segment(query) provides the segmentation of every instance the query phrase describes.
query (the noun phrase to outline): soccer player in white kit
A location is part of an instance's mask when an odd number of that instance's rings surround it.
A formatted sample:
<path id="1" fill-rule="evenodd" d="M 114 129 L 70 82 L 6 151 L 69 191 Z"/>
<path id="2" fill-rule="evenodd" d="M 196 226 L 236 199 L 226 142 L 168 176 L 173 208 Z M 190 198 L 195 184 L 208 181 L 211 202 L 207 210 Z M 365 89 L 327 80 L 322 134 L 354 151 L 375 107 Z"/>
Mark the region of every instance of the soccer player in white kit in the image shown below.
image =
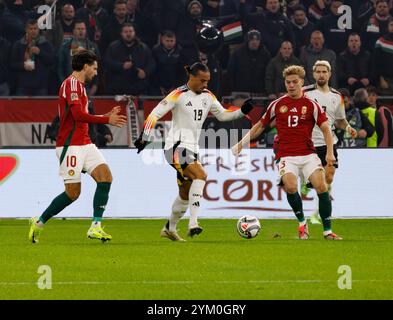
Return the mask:
<path id="1" fill-rule="evenodd" d="M 164 151 L 166 159 L 170 165 L 176 169 L 179 193 L 172 206 L 172 213 L 169 220 L 161 231 L 161 236 L 174 241 L 185 241 L 178 234 L 176 228 L 178 222 L 184 215 L 188 208 L 190 209 L 190 217 L 187 236 L 192 237 L 201 233 L 203 229 L 199 225 L 197 219 L 200 208 L 204 188 L 207 177 L 206 173 L 198 159 L 199 139 L 203 123 L 210 112 L 220 121 L 229 121 L 242 118 L 253 109 L 250 99 L 245 101 L 241 108 L 233 112 L 225 109 L 211 92 L 207 88 L 210 77 L 209 68 L 198 61 L 189 67 L 186 67 L 189 77 L 187 84 L 174 90 L 157 105 L 146 119 L 141 136 L 133 143 L 140 153 L 147 144 L 150 132 L 155 126 L 156 121 L 170 111 L 172 112 L 172 124 L 165 141 Z"/>
<path id="2" fill-rule="evenodd" d="M 338 164 L 337 143 L 338 139 L 333 130 L 336 128 L 344 130 L 350 134 L 355 139 L 357 135 L 357 131 L 347 122 L 345 112 L 344 99 L 338 91 L 328 86 L 331 75 L 331 67 L 329 62 L 324 60 L 318 60 L 313 67 L 313 77 L 316 82 L 315 84 L 304 88 L 305 95 L 309 98 L 317 102 L 325 111 L 332 130 L 334 142 L 334 154 L 337 162 L 333 165 L 328 165 L 325 160 L 326 154 L 326 145 L 323 134 L 318 126 L 314 126 L 312 134 L 312 139 L 318 155 L 325 169 L 325 178 L 330 193 L 336 168 L 338 168 Z M 313 224 L 320 224 L 318 214 L 318 208 L 312 214 L 309 221 Z M 309 191 L 308 187 L 302 186 L 302 194 L 306 195 Z"/>

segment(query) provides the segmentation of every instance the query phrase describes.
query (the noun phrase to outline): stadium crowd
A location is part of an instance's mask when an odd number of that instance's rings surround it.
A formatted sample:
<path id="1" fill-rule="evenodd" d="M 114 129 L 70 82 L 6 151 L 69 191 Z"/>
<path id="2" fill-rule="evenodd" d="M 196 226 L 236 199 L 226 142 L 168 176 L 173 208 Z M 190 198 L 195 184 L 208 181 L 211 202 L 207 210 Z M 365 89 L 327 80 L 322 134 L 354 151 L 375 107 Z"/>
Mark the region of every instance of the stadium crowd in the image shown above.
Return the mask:
<path id="1" fill-rule="evenodd" d="M 60 84 L 71 72 L 71 56 L 80 49 L 90 49 L 99 56 L 99 75 L 88 88 L 89 96 L 121 94 L 163 96 L 186 81 L 184 66 L 199 60 L 211 69 L 210 89 L 219 97 L 241 92 L 274 99 L 282 95 L 285 90 L 282 74 L 283 69 L 292 64 L 304 65 L 306 72 L 306 84 L 313 83 L 312 67 L 316 60 L 328 60 L 332 67 L 331 87 L 344 89 L 352 98 L 357 89 L 364 88 L 376 95 L 393 96 L 393 0 L 217 0 L 57 0 L 54 9 L 55 20 L 49 29 L 40 30 L 37 20 L 42 14 L 39 9 L 41 5 L 51 6 L 55 0 L 0 0 L 0 96 L 30 96 L 57 95 Z M 223 42 L 212 50 L 201 50 L 197 36 L 210 25 L 221 31 L 220 38 Z M 343 4 L 351 7 L 350 15 L 344 21 L 339 9 Z M 352 102 L 351 107 L 361 110 L 359 102 L 357 108 Z"/>

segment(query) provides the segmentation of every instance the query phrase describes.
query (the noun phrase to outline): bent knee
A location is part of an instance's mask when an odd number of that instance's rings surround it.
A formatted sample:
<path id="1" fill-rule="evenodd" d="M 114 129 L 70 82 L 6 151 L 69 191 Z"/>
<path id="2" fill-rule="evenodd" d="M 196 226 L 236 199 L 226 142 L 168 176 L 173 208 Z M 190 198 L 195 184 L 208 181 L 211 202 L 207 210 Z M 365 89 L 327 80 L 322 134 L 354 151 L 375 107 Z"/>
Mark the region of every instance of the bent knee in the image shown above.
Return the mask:
<path id="1" fill-rule="evenodd" d="M 78 199 L 80 195 L 80 190 L 66 190 L 66 193 L 68 197 L 69 197 L 71 201 L 74 201 Z"/>
<path id="2" fill-rule="evenodd" d="M 297 187 L 298 186 L 292 185 L 290 186 L 286 186 L 285 189 L 288 194 L 294 194 L 298 192 Z"/>

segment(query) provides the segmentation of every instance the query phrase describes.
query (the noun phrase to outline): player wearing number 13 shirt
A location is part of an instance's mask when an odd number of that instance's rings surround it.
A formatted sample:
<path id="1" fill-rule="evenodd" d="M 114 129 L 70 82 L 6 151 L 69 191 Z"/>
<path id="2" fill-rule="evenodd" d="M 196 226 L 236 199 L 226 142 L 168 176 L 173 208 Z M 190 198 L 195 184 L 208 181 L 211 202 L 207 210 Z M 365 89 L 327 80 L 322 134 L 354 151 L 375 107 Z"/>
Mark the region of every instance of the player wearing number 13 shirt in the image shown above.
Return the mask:
<path id="1" fill-rule="evenodd" d="M 88 124 L 93 123 L 110 124 L 120 127 L 126 123 L 126 117 L 118 114 L 121 107 L 115 107 L 106 115 L 92 115 L 88 113 L 88 99 L 85 88 L 85 83 L 91 81 L 97 74 L 97 58 L 94 53 L 84 50 L 73 55 L 72 60 L 73 73 L 62 84 L 59 91 L 59 105 L 60 127 L 56 142 L 56 154 L 59 160 L 60 173 L 65 185 L 65 191 L 56 197 L 40 217 L 34 217 L 30 219 L 30 225 L 29 238 L 32 243 L 37 243 L 45 223 L 51 218 L 60 212 L 78 198 L 81 190 L 81 172 L 87 172 L 97 182 L 97 186 L 93 202 L 94 211 L 92 225 L 87 234 L 89 238 L 105 241 L 113 238 L 103 230 L 100 223 L 109 197 L 109 192 L 112 180 L 111 172 L 102 154 L 90 140 Z"/>
<path id="2" fill-rule="evenodd" d="M 287 194 L 287 199 L 299 222 L 298 234 L 300 239 L 305 240 L 309 238 L 307 222 L 304 216 L 302 201 L 298 191 L 298 177 L 310 181 L 318 193 L 319 201 L 319 208 L 322 219 L 324 230 L 323 234 L 325 239 L 341 240 L 341 238 L 332 232 L 331 223 L 331 202 L 325 181 L 324 170 L 321 161 L 315 152 L 315 148 L 312 141 L 312 132 L 315 124 L 319 126 L 322 131 L 327 147 L 326 162 L 334 165 L 333 140 L 332 133 L 325 113 L 319 104 L 305 96 L 302 90 L 305 76 L 304 68 L 300 66 L 290 66 L 284 70 L 283 75 L 285 82 L 287 94 L 271 103 L 261 119 L 239 143 L 231 149 L 235 155 L 239 154 L 244 145 L 248 144 L 250 140 L 257 138 L 268 124 L 275 119 L 279 139 L 276 152 L 276 157 L 281 182 Z"/>

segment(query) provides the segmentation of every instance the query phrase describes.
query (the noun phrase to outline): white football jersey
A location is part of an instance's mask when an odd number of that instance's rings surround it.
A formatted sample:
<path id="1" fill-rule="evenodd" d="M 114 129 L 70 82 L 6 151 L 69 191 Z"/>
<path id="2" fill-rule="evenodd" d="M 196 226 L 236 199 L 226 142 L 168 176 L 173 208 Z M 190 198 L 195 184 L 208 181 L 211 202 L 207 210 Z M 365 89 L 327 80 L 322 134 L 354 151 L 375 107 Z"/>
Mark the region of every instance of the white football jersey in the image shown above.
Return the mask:
<path id="1" fill-rule="evenodd" d="M 338 139 L 336 135 L 333 130 L 335 129 L 334 124 L 336 120 L 346 119 L 345 110 L 344 100 L 341 94 L 336 90 L 331 87 L 329 92 L 325 93 L 317 89 L 315 85 L 313 85 L 304 88 L 305 95 L 309 98 L 315 101 L 323 108 L 326 113 L 328 120 L 328 122 L 332 130 L 334 144 L 338 143 Z M 313 129 L 312 136 L 312 140 L 315 147 L 327 145 L 322 132 L 320 128 L 315 125 Z"/>
<path id="2" fill-rule="evenodd" d="M 244 116 L 240 109 L 232 112 L 224 108 L 212 93 L 208 90 L 204 90 L 201 94 L 196 94 L 191 90 L 185 85 L 176 89 L 166 96 L 152 111 L 145 122 L 144 129 L 144 140 L 148 140 L 151 131 L 155 126 L 156 121 L 172 110 L 172 116 L 171 127 L 167 135 L 165 142 L 165 150 L 172 148 L 175 144 L 179 143 L 178 147 L 183 147 L 188 149 L 195 153 L 199 152 L 199 140 L 203 124 L 210 111 L 219 121 L 230 121 L 240 118 Z"/>

